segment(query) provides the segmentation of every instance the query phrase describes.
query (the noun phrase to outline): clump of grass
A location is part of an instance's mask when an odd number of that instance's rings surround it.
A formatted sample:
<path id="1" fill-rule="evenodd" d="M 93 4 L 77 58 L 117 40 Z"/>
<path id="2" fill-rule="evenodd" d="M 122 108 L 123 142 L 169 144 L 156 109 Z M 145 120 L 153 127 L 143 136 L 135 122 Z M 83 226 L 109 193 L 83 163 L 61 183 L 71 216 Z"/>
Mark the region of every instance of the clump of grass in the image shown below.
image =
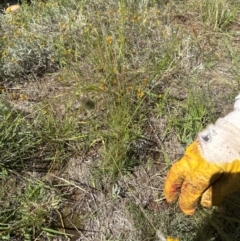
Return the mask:
<path id="1" fill-rule="evenodd" d="M 57 119 L 53 110 L 49 110 L 47 106 L 31 114 L 24 114 L 18 111 L 13 110 L 6 101 L 3 95 L 0 102 L 1 108 L 0 115 L 1 123 L 0 128 L 1 132 L 0 137 L 1 152 L 0 150 L 1 162 L 0 167 L 7 169 L 18 169 L 22 170 L 27 169 L 34 163 L 36 158 L 50 165 L 53 160 L 57 160 L 59 163 L 67 157 L 67 147 L 64 151 L 62 146 L 75 141 L 83 137 L 82 135 L 76 135 L 76 123 L 74 117 L 61 120 Z M 40 151 L 44 147 L 45 152 Z M 48 153 L 46 156 L 44 152 Z"/>
<path id="2" fill-rule="evenodd" d="M 230 1 L 224 0 L 216 1 L 218 0 L 209 1 L 211 0 L 203 0 L 205 1 L 201 1 L 200 6 L 201 6 L 202 18 L 203 22 L 207 22 L 212 26 L 213 30 L 213 31 L 226 29 L 229 25 L 231 23 L 234 21 L 236 13 L 234 8 L 231 8 L 231 4 Z"/>
<path id="3" fill-rule="evenodd" d="M 154 216 L 152 212 L 147 210 L 144 210 L 143 207 L 138 207 L 134 204 L 132 202 L 129 206 L 129 210 L 133 218 L 134 225 L 135 225 L 137 230 L 139 230 L 139 233 L 135 235 L 138 240 L 155 240 L 156 238 L 156 232 L 157 230 L 155 226 L 153 225 L 157 224 L 153 221 L 155 221 L 153 217 Z"/>
<path id="4" fill-rule="evenodd" d="M 57 214 L 56 210 L 58 209 L 61 202 L 62 201 L 59 195 L 56 195 L 55 190 L 38 180 L 29 179 L 23 181 L 19 176 L 17 179 L 21 179 L 17 181 L 15 177 L 11 175 L 5 176 L 4 177 L 2 172 L 1 179 L 2 188 L 0 190 L 1 209 L 0 214 L 0 235 L 5 241 L 14 238 L 19 238 L 22 240 L 32 240 L 38 237 L 43 237 L 55 230 L 51 230 L 50 227 L 55 222 L 54 218 Z M 13 192 L 13 188 L 20 189 Z M 17 186 L 13 182 L 19 182 Z M 44 229 L 49 227 L 49 229 Z"/>
<path id="5" fill-rule="evenodd" d="M 134 118 L 134 108 L 132 111 L 132 106 L 126 100 L 123 96 L 116 104 L 113 108 L 109 114 L 107 118 L 107 131 L 102 135 L 103 145 L 101 152 L 103 156 L 103 161 L 101 167 L 104 174 L 109 177 L 115 179 L 117 176 L 122 175 L 132 170 L 133 167 L 137 164 L 137 160 L 133 160 L 128 154 L 132 142 L 137 138 L 137 134 L 140 126 L 133 125 Z"/>
<path id="6" fill-rule="evenodd" d="M 213 104 L 211 104 L 211 101 L 206 101 L 207 96 L 198 90 L 197 89 L 193 89 L 188 92 L 185 100 L 177 103 L 175 99 L 174 101 L 174 96 L 170 96 L 167 92 L 163 98 L 160 102 L 157 107 L 159 110 L 161 116 L 163 109 L 163 105 L 162 104 L 166 103 L 166 99 L 169 99 L 168 105 L 170 105 L 170 110 L 168 118 L 169 123 L 168 126 L 168 130 L 174 129 L 179 140 L 182 144 L 188 145 L 193 142 L 195 138 L 197 133 L 205 128 L 207 124 L 214 122 L 214 117 Z"/>
<path id="7" fill-rule="evenodd" d="M 1 236 L 6 239 L 18 237 L 22 240 L 32 240 L 38 237 L 45 237 L 47 233 L 60 234 L 57 230 L 50 229 L 55 222 L 58 215 L 57 211 L 63 199 L 62 197 L 53 186 L 48 186 L 44 180 L 44 175 L 53 169 L 56 170 L 61 169 L 69 155 L 71 149 L 74 153 L 73 143 L 80 138 L 76 133 L 74 117 L 60 120 L 53 111 L 46 107 L 27 115 L 18 111 L 12 109 L 7 103 L 3 94 L 1 97 L 1 108 L 0 115 L 1 123 L 0 127 L 1 131 L 0 138 L 1 148 L 0 179 L 1 183 L 0 194 L 1 215 L 0 220 L 1 225 L 0 232 Z"/>
<path id="8" fill-rule="evenodd" d="M 68 107 L 72 102 L 62 104 L 62 113 L 59 112 L 59 106 L 55 105 L 57 100 L 51 100 L 51 103 L 48 99 L 43 106 L 39 107 L 39 115 L 34 127 L 36 131 L 35 131 L 38 137 L 42 142 L 46 151 L 53 151 L 50 161 L 52 165 L 55 161 L 57 164 L 63 165 L 67 159 L 71 156 L 81 148 L 78 144 L 85 140 L 87 135 L 81 132 L 81 128 L 82 126 L 78 118 L 77 113 L 73 113 L 72 108 Z M 57 102 L 61 104 L 61 101 Z"/>
<path id="9" fill-rule="evenodd" d="M 120 176 L 133 169 L 134 165 L 139 164 L 137 160 L 132 159 L 129 155 L 130 145 L 141 135 L 140 130 L 146 119 L 143 112 L 147 106 L 147 96 L 151 87 L 154 83 L 153 79 L 157 76 L 163 73 L 167 74 L 170 68 L 174 69 L 174 60 L 178 45 L 174 45 L 174 39 L 159 46 L 155 41 L 151 42 L 151 36 L 153 33 L 159 36 L 161 42 L 162 33 L 158 30 L 156 32 L 147 29 L 146 22 L 150 22 L 152 16 L 147 14 L 148 8 L 148 4 L 141 2 L 143 5 L 122 1 L 120 4 L 100 2 L 98 8 L 91 7 L 91 3 L 83 7 L 83 13 L 88 23 L 84 29 L 84 38 L 80 40 L 80 36 L 76 36 L 82 44 L 75 45 L 75 53 L 81 53 L 77 59 L 77 65 L 74 64 L 72 72 L 76 75 L 80 75 L 88 81 L 82 81 L 78 83 L 79 93 L 87 94 L 93 97 L 96 104 L 95 109 L 101 109 L 105 111 L 100 113 L 96 121 L 89 120 L 92 139 L 102 143 L 100 150 L 101 160 L 100 169 L 105 177 L 112 179 Z M 89 54 L 85 53 L 88 48 L 92 50 Z M 97 70 L 89 73 L 88 68 Z M 101 13 L 99 9 L 105 9 Z M 145 74 L 140 77 L 141 72 Z M 94 21 L 91 16 L 95 16 Z M 100 20 L 104 17 L 104 21 Z M 138 45 L 134 44 L 138 41 Z M 97 121 L 99 123 L 94 126 Z"/>
<path id="10" fill-rule="evenodd" d="M 23 168 L 25 162 L 33 157 L 32 155 L 34 150 L 41 144 L 41 140 L 39 140 L 32 130 L 32 125 L 28 121 L 22 114 L 15 111 L 8 105 L 6 103 L 3 96 L 1 96 L 0 104 L 1 106 L 0 117 L 1 121 L 0 130 L 1 130 L 0 137 L 1 153 L 0 151 L 1 161 L 0 168 L 11 169 L 18 169 L 19 167 Z"/>
<path id="11" fill-rule="evenodd" d="M 76 8 L 76 6 L 71 6 L 69 3 L 67 9 L 63 2 L 60 4 L 51 0 L 46 3 L 42 1 L 34 1 L 30 6 L 26 3 L 22 5 L 20 10 L 16 13 L 1 14 L 0 19 L 0 23 L 2 31 L 0 36 L 1 40 L 0 56 L 1 78 L 8 79 L 19 78 L 19 77 L 27 79 L 30 76 L 41 76 L 45 73 L 54 72 L 58 70 L 60 66 L 64 66 L 71 59 L 72 53 L 71 44 L 68 40 L 68 35 L 77 31 L 81 32 L 84 25 L 84 20 Z M 74 18 L 74 22 L 72 21 L 72 17 Z"/>

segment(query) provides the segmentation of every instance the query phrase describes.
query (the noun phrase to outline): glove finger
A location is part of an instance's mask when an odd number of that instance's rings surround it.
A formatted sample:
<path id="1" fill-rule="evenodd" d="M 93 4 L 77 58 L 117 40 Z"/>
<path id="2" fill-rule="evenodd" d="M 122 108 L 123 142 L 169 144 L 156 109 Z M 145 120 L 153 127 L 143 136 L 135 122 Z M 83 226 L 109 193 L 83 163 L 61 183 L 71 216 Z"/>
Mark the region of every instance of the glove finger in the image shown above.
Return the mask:
<path id="1" fill-rule="evenodd" d="M 194 171 L 187 177 L 182 185 L 180 198 L 179 199 L 179 205 L 181 209 L 186 215 L 193 215 L 197 207 L 197 203 L 203 193 L 211 184 L 212 183 L 216 181 L 216 180 L 221 174 L 222 173 L 218 172 L 218 167 L 211 165 L 207 163 L 202 163 L 202 164 L 198 169 Z"/>
<path id="2" fill-rule="evenodd" d="M 180 193 L 180 190 L 185 178 L 191 171 L 193 169 L 198 165 L 199 150 L 197 142 L 193 142 L 187 149 L 183 158 L 178 161 L 174 163 L 167 175 L 167 177 L 165 183 L 164 192 L 167 202 L 171 202 L 175 201 L 178 197 Z"/>
<path id="3" fill-rule="evenodd" d="M 178 198 L 182 184 L 185 178 L 185 173 L 188 173 L 189 169 L 189 167 L 186 162 L 184 158 L 182 158 L 182 159 L 173 164 L 170 170 L 167 175 L 164 188 L 164 194 L 168 202 L 173 202 Z"/>
<path id="4" fill-rule="evenodd" d="M 210 208 L 213 206 L 212 197 L 212 186 L 211 186 L 205 191 L 204 192 L 201 198 L 201 204 L 203 207 Z M 219 199 L 221 203 L 222 199 L 221 200 Z"/>
<path id="5" fill-rule="evenodd" d="M 221 204 L 222 200 L 228 195 L 237 191 L 240 190 L 240 173 L 224 173 L 216 182 L 203 193 L 201 200 L 201 205 L 205 207 L 209 208 L 213 206 L 217 206 Z"/>

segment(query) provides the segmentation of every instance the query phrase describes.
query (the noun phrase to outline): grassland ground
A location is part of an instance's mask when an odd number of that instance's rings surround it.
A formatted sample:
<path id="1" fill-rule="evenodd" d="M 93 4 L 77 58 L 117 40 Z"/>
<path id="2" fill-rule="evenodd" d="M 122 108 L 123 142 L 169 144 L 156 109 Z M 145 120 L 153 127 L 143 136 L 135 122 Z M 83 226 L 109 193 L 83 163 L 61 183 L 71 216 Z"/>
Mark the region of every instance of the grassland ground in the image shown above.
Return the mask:
<path id="1" fill-rule="evenodd" d="M 239 63 L 240 39 L 240 7 L 237 0 L 168 1 L 140 0 L 103 1 L 99 0 L 82 1 L 50 0 L 42 1 L 22 2 L 20 11 L 0 14 L 0 182 L 0 240 L 104 240 L 163 241 L 169 236 L 184 241 L 231 241 L 240 239 L 240 205 L 238 193 L 226 198 L 221 206 L 207 210 L 200 207 L 194 216 L 186 217 L 176 205 L 167 204 L 163 195 L 163 185 L 167 171 L 171 164 L 183 154 L 186 146 L 192 142 L 199 131 L 233 109 L 234 96 L 239 93 L 240 75 Z"/>

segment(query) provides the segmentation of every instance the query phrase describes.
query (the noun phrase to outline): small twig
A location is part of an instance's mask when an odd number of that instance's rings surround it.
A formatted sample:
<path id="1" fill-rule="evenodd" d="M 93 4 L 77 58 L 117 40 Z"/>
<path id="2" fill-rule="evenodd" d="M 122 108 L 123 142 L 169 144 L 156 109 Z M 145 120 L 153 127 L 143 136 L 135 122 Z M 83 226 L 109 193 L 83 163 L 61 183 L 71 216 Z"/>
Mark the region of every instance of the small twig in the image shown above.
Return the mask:
<path id="1" fill-rule="evenodd" d="M 56 209 L 55 209 L 59 216 L 62 227 L 64 231 L 62 232 L 66 233 L 64 222 L 62 218 L 62 216 L 60 212 Z"/>
<path id="2" fill-rule="evenodd" d="M 79 189 L 84 192 L 89 194 L 89 192 L 84 189 L 69 181 L 63 178 L 55 176 L 56 175 L 51 175 L 54 177 L 65 182 L 66 183 L 71 185 Z"/>

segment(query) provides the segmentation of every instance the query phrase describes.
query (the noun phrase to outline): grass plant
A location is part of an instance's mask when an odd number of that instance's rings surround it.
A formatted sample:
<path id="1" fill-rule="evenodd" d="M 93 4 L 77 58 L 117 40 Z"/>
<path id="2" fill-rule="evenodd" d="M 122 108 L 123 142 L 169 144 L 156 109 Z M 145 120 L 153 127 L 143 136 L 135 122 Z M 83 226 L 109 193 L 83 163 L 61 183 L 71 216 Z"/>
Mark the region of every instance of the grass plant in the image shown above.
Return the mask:
<path id="1" fill-rule="evenodd" d="M 235 16 L 236 9 L 232 9 L 230 8 L 231 2 L 229 1 L 224 0 L 218 1 L 211 1 L 205 0 L 207 1 L 202 1 L 201 4 L 202 18 L 203 22 L 207 22 L 212 26 L 214 31 L 219 30 L 223 30 L 229 26 L 234 20 L 236 15 Z"/>

